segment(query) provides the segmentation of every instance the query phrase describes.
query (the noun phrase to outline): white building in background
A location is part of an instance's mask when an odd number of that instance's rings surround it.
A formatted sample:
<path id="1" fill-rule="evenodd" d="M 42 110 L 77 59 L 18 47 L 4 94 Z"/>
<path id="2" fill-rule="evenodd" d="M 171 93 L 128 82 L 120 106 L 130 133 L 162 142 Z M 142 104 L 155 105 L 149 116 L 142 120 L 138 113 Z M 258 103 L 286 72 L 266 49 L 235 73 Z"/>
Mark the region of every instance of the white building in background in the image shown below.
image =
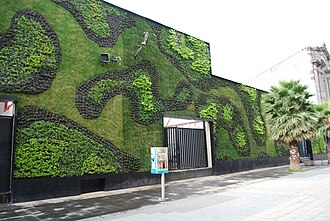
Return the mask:
<path id="1" fill-rule="evenodd" d="M 316 88 L 316 92 L 318 100 L 319 103 L 324 100 L 330 100 L 330 56 L 328 52 L 325 43 L 323 46 L 319 47 L 313 47 L 315 48 L 309 47 L 308 50 L 310 51 L 312 68 L 312 77 L 315 83 Z"/>
<path id="2" fill-rule="evenodd" d="M 250 86 L 255 87 L 262 90 L 269 91 L 271 86 L 277 86 L 280 80 L 286 81 L 295 80 L 300 80 L 301 84 L 308 85 L 308 91 L 315 95 L 310 99 L 315 103 L 319 103 L 324 100 L 330 100 L 330 56 L 328 52 L 325 43 L 320 47 L 308 47 L 299 51 L 275 65 L 269 69 L 257 75 L 249 80 L 247 84 Z"/>

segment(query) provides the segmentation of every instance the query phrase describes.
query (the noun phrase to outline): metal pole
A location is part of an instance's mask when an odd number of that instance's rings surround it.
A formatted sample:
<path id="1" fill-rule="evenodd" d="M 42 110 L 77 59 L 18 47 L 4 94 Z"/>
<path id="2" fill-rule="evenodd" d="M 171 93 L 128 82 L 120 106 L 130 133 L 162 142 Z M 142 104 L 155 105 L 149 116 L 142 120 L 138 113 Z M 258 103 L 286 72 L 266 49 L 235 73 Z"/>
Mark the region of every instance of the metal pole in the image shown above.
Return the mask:
<path id="1" fill-rule="evenodd" d="M 164 200 L 165 200 L 165 175 L 163 172 L 161 175 L 161 199 Z"/>

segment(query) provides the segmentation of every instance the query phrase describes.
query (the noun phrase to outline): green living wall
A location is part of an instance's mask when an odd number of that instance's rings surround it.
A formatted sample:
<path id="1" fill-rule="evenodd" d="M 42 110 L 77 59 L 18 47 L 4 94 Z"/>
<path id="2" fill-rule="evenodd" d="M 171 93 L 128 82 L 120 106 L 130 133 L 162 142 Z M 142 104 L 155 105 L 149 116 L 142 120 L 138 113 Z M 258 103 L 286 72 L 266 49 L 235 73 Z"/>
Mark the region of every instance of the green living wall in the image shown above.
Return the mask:
<path id="1" fill-rule="evenodd" d="M 214 136 L 217 160 L 277 156 L 273 145 L 268 139 L 260 104 L 261 91 L 211 75 L 209 44 L 200 40 L 99 0 L 1 0 L 0 7 L 0 93 L 18 96 L 19 100 L 19 113 L 14 178 L 70 176 L 106 173 L 124 173 L 149 170 L 149 150 L 151 146 L 162 146 L 162 113 L 213 119 L 214 124 Z M 108 53 L 111 59 L 109 63 L 101 64 L 100 53 Z M 148 31 L 148 40 L 146 45 L 141 45 Z M 143 48 L 136 56 L 139 47 Z"/>

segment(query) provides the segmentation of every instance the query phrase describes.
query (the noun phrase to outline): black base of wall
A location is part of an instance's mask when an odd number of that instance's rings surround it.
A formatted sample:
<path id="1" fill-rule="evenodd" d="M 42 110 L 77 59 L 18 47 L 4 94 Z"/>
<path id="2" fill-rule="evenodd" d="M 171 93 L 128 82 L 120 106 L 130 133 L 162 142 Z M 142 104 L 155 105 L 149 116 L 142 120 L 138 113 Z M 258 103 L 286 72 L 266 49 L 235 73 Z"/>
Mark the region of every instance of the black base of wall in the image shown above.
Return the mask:
<path id="1" fill-rule="evenodd" d="M 160 184 L 160 175 L 149 174 L 150 172 L 141 173 L 142 172 L 118 174 L 90 175 L 78 177 L 52 178 L 13 179 L 13 185 L 12 202 L 21 202 L 38 200 L 52 198 L 77 195 L 84 193 L 98 191 L 105 191 L 128 188 L 156 184 Z M 173 171 L 165 175 L 167 181 L 172 181 L 199 177 L 237 172 L 259 168 L 285 165 L 289 164 L 288 156 L 281 158 L 269 158 L 234 160 L 216 161 L 213 168 L 209 168 L 181 171 Z"/>
<path id="2" fill-rule="evenodd" d="M 10 201 L 10 193 L 0 193 L 0 203 L 9 203 Z"/>
<path id="3" fill-rule="evenodd" d="M 12 202 L 18 202 L 31 201 L 52 198 L 77 195 L 81 194 L 81 185 L 80 187 L 81 177 L 72 177 L 60 178 L 54 177 L 56 178 L 42 178 L 20 179 L 13 179 L 13 187 Z"/>
<path id="4" fill-rule="evenodd" d="M 289 157 L 280 157 L 276 158 L 264 158 L 250 159 L 234 160 L 230 160 L 216 161 L 213 170 L 214 168 L 214 175 L 226 174 L 231 173 L 244 171 L 261 168 L 270 167 L 280 166 L 285 165 L 289 165 Z"/>
<path id="5" fill-rule="evenodd" d="M 78 194 L 99 191 L 106 191 L 119 189 L 130 188 L 155 184 L 160 184 L 161 175 L 150 174 L 150 172 L 141 173 L 140 171 L 135 173 L 115 174 L 93 175 L 89 175 L 78 177 L 54 178 L 44 178 L 22 179 L 13 179 L 13 195 L 12 202 L 21 202 L 39 200 L 59 197 L 79 195 Z M 166 174 L 166 181 L 170 181 L 193 178 L 198 177 L 212 175 L 212 167 L 203 169 L 183 171 L 173 172 Z"/>

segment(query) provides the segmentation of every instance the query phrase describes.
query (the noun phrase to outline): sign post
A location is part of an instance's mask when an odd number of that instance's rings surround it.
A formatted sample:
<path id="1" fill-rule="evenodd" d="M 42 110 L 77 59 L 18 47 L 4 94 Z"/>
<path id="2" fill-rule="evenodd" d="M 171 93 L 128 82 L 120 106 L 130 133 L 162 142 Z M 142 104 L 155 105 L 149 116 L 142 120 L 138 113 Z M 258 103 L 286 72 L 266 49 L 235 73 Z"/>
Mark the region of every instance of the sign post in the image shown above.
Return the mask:
<path id="1" fill-rule="evenodd" d="M 151 173 L 154 174 L 161 174 L 161 199 L 164 200 L 165 198 L 165 173 L 168 173 L 168 148 L 166 147 L 151 147 Z"/>

